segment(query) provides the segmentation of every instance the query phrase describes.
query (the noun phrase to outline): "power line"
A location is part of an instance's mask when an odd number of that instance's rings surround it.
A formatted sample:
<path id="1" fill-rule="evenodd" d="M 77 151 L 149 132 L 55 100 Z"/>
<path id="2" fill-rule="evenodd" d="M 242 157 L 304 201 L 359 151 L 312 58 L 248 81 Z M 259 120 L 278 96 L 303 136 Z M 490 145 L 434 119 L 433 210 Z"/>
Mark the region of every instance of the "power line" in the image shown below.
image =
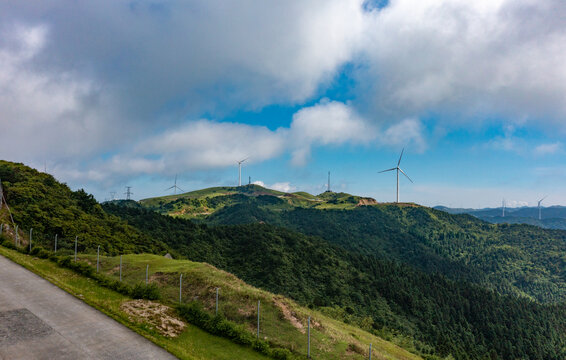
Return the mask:
<path id="1" fill-rule="evenodd" d="M 129 186 L 126 186 L 126 192 L 124 193 L 126 196 L 126 200 L 130 200 L 131 196 L 132 194 L 133 196 L 133 192 L 131 192 L 131 188 L 133 187 Z"/>

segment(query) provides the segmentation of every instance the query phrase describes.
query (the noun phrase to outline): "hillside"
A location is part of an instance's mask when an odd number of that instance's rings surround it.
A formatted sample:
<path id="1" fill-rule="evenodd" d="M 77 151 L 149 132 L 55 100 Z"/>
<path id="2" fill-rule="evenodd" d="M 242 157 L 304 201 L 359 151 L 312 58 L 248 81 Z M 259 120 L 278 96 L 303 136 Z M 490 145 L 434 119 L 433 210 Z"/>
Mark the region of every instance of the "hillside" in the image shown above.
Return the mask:
<path id="1" fill-rule="evenodd" d="M 0 178 L 4 192 L 4 196 L 9 205 L 13 215 L 14 222 L 18 225 L 23 241 L 27 243 L 30 229 L 33 228 L 33 241 L 51 249 L 54 245 L 54 239 L 57 234 L 59 248 L 73 248 L 76 235 L 80 238 L 79 251 L 95 252 L 98 246 L 106 253 L 142 252 L 165 253 L 169 250 L 167 245 L 150 237 L 135 229 L 119 218 L 106 213 L 92 195 L 88 194 L 83 190 L 71 191 L 67 185 L 59 183 L 51 175 L 39 172 L 24 165 L 0 160 Z M 0 212 L 0 220 L 7 224 L 12 223 L 5 207 Z"/>
<path id="2" fill-rule="evenodd" d="M 285 193 L 265 188 L 254 184 L 237 187 L 216 187 L 179 194 L 140 200 L 139 204 L 143 207 L 162 214 L 191 219 L 202 219 L 226 207 L 256 200 L 262 207 L 277 211 L 292 209 L 297 207 L 308 208 L 326 209 L 330 208 L 351 209 L 359 205 L 376 204 L 375 199 L 365 198 L 344 193 L 325 192 L 317 196 L 305 192 Z"/>
<path id="3" fill-rule="evenodd" d="M 400 333 L 411 340 L 412 346 L 423 354 L 434 353 L 443 356 L 451 354 L 457 359 L 479 359 L 489 354 L 506 359 L 527 356 L 531 358 L 559 359 L 564 355 L 566 316 L 564 305 L 541 305 L 527 299 L 501 295 L 464 281 L 454 281 L 437 273 L 428 274 L 405 264 L 358 251 L 347 250 L 320 237 L 307 236 L 281 227 L 258 223 L 212 227 L 183 219 L 164 216 L 143 209 L 107 204 L 104 208 L 111 213 L 121 216 L 131 224 L 166 242 L 191 260 L 204 261 L 231 272 L 253 285 L 293 298 L 301 304 L 333 314 L 388 338 Z M 526 343 L 522 346 L 513 345 L 508 340 L 519 338 Z M 332 214 L 336 211 L 305 209 L 301 212 L 314 211 L 325 214 Z M 317 224 L 303 214 L 299 217 L 312 224 Z M 417 207 L 406 207 L 402 209 L 420 209 Z M 337 227 L 346 225 L 343 220 Z M 399 237 L 398 245 L 404 241 Z"/>
<path id="4" fill-rule="evenodd" d="M 370 254 L 382 259 L 394 260 L 429 273 L 439 272 L 452 279 L 470 281 L 505 294 L 512 294 L 527 297 L 542 302 L 562 302 L 566 300 L 566 232 L 557 230 L 547 230 L 525 225 L 491 225 L 468 215 L 452 215 L 426 207 L 412 206 L 381 205 L 359 207 L 352 210 L 324 210 L 297 208 L 287 211 L 271 211 L 251 201 L 222 209 L 206 219 L 209 224 L 246 224 L 262 222 L 291 229 L 307 235 L 317 236 L 351 251 L 364 255 Z"/>

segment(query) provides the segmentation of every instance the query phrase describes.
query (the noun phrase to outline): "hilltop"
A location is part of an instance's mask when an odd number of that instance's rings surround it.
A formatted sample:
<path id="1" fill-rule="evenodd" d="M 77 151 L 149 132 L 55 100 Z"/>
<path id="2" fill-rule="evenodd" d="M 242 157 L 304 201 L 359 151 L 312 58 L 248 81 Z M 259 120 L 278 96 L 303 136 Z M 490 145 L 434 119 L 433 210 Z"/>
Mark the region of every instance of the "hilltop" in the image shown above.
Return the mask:
<path id="1" fill-rule="evenodd" d="M 352 209 L 358 206 L 378 204 L 374 199 L 345 193 L 325 192 L 318 195 L 314 195 L 304 192 L 287 193 L 265 188 L 254 184 L 237 187 L 216 187 L 193 191 L 181 194 L 150 198 L 140 200 L 139 204 L 143 207 L 157 212 L 161 214 L 192 219 L 202 219 L 224 208 L 237 204 L 254 201 L 258 203 L 264 208 L 275 210 L 289 210 L 297 207 L 323 209 Z"/>

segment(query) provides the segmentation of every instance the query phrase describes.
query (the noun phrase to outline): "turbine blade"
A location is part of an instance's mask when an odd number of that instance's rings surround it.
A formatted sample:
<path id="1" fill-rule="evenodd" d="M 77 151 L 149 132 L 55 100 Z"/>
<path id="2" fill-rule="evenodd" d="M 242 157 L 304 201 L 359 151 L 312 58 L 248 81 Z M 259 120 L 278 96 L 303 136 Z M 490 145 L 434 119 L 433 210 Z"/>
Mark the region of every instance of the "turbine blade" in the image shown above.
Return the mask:
<path id="1" fill-rule="evenodd" d="M 168 190 L 176 188 L 174 187 L 176 186 L 172 186 L 168 188 L 163 191 L 168 191 Z"/>
<path id="2" fill-rule="evenodd" d="M 178 187 L 176 188 L 182 192 L 186 192 L 184 190 Z"/>
<path id="3" fill-rule="evenodd" d="M 403 147 L 399 160 L 398 161 L 398 165 L 396 166 L 399 166 L 403 155 L 404 149 Z"/>
<path id="4" fill-rule="evenodd" d="M 399 171 L 402 171 L 400 172 L 407 177 L 407 180 L 408 178 L 410 182 L 411 180 L 411 183 L 414 183 L 408 175 L 400 168 L 399 167 Z"/>
<path id="5" fill-rule="evenodd" d="M 377 173 L 381 173 L 395 170 L 398 168 L 390 168 L 392 169 L 382 170 L 384 171 L 380 171 Z"/>

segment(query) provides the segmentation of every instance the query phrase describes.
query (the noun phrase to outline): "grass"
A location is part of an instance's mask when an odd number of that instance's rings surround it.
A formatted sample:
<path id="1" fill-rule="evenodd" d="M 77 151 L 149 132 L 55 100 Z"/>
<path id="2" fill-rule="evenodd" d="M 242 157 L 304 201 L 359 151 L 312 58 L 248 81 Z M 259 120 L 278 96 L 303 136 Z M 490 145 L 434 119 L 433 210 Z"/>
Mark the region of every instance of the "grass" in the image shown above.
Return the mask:
<path id="1" fill-rule="evenodd" d="M 172 305 L 179 302 L 179 276 L 183 274 L 182 302 L 200 301 L 209 312 L 214 312 L 216 287 L 220 288 L 219 312 L 231 321 L 242 324 L 254 335 L 257 330 L 257 301 L 261 300 L 260 313 L 260 337 L 274 346 L 286 348 L 299 355 L 307 353 L 307 344 L 306 328 L 308 316 L 311 316 L 311 355 L 317 359 L 367 359 L 369 343 L 373 345 L 373 355 L 375 359 L 419 359 L 417 355 L 412 354 L 392 343 L 384 340 L 360 329 L 332 319 L 316 311 L 302 307 L 289 299 L 252 287 L 233 275 L 217 269 L 210 265 L 183 260 L 171 260 L 157 255 L 123 255 L 123 281 L 129 284 L 134 284 L 145 281 L 146 266 L 149 265 L 149 281 L 159 283 L 163 302 Z M 111 276 L 119 277 L 119 257 L 101 257 L 101 271 Z M 86 255 L 90 262 L 96 262 L 96 256 Z"/>
<path id="2" fill-rule="evenodd" d="M 0 254 L 30 270 L 123 324 L 181 359 L 217 359 L 221 360 L 238 359 L 266 359 L 268 358 L 248 348 L 233 343 L 226 339 L 211 335 L 196 327 L 189 325 L 177 338 L 168 338 L 151 329 L 147 324 L 134 322 L 129 319 L 126 313 L 120 310 L 120 306 L 123 302 L 131 300 L 130 298 L 98 285 L 95 281 L 58 266 L 51 261 L 32 257 L 0 246 Z"/>

